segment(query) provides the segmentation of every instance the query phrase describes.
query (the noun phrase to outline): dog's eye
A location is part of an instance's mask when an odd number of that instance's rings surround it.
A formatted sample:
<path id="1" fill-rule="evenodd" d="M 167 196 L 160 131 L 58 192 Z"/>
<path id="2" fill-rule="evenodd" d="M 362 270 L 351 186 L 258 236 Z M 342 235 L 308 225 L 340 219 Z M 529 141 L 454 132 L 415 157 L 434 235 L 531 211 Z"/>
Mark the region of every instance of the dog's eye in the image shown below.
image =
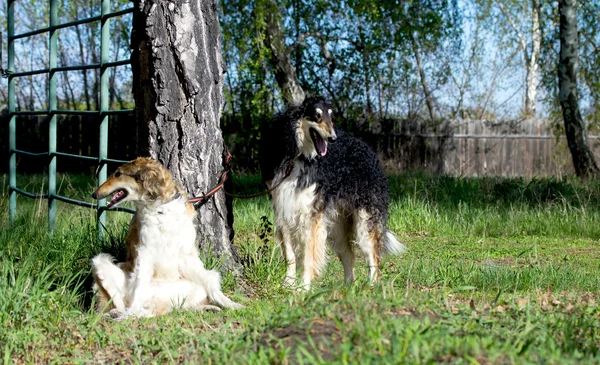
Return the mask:
<path id="1" fill-rule="evenodd" d="M 114 174 L 114 176 L 118 178 L 119 177 L 122 175 L 120 171 L 116 171 Z"/>

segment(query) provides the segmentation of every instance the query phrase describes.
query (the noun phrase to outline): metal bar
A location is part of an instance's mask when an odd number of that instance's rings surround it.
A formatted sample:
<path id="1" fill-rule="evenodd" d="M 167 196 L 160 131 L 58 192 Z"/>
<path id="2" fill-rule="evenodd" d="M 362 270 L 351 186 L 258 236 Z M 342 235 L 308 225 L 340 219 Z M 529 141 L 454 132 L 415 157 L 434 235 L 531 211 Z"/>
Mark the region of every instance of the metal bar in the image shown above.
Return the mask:
<path id="1" fill-rule="evenodd" d="M 49 116 L 49 146 L 48 150 L 50 157 L 49 165 L 48 202 L 48 220 L 50 233 L 52 234 L 54 230 L 56 221 L 56 171 L 57 161 L 55 153 L 57 148 L 57 115 L 52 113 Z M 50 70 L 49 75 L 48 105 L 50 111 L 57 109 L 57 74 L 54 70 L 57 66 L 57 29 L 55 28 L 58 23 L 58 7 L 57 0 L 49 0 L 50 10 L 49 52 L 49 66 Z"/>
<path id="2" fill-rule="evenodd" d="M 89 115 L 98 115 L 98 111 L 80 110 L 54 110 L 52 111 L 54 114 L 61 115 L 82 115 L 80 116 Z"/>
<path id="3" fill-rule="evenodd" d="M 15 149 L 10 149 L 10 152 L 13 153 L 26 155 L 34 157 L 47 156 L 58 156 L 70 158 L 79 159 L 90 161 L 98 163 L 106 163 L 125 164 L 131 162 L 126 160 L 108 159 L 110 158 L 102 159 L 97 158 L 99 157 L 77 155 L 61 152 L 56 151 L 52 153 L 47 152 L 35 153 L 27 151 Z"/>
<path id="4" fill-rule="evenodd" d="M 101 162 L 109 163 L 124 164 L 131 162 L 132 161 L 121 160 L 111 159 L 105 158 L 107 159 L 102 159 Z"/>
<path id="5" fill-rule="evenodd" d="M 84 207 L 106 211 L 112 211 L 125 212 L 135 214 L 135 210 L 133 209 L 122 207 L 108 208 L 104 207 L 100 207 L 96 204 L 78 200 L 69 198 L 62 196 L 55 196 L 56 199 L 67 203 Z"/>
<path id="6" fill-rule="evenodd" d="M 37 199 L 44 199 L 48 198 L 48 194 L 37 194 L 31 193 L 15 187 L 10 187 L 11 193 L 18 193 L 27 197 Z"/>
<path id="7" fill-rule="evenodd" d="M 127 208 L 121 207 L 109 208 L 111 209 L 104 207 L 100 207 L 96 204 L 69 198 L 62 196 L 56 196 L 56 199 L 67 203 L 84 207 L 95 209 L 100 209 L 104 211 L 115 211 L 126 212 L 134 214 L 135 210 Z"/>
<path id="8" fill-rule="evenodd" d="M 88 111 L 70 110 L 54 110 L 53 113 L 60 115 L 99 115 L 103 116 L 106 115 L 127 114 L 131 113 L 135 110 L 131 109 L 125 109 L 121 110 L 107 110 L 103 111 L 97 110 Z"/>
<path id="9" fill-rule="evenodd" d="M 8 102 L 9 124 L 9 187 L 10 191 L 9 196 L 9 222 L 14 224 L 16 217 L 16 179 L 16 153 L 14 152 L 16 149 L 16 117 L 14 113 L 16 104 L 15 101 L 15 79 L 10 71 L 14 71 L 14 39 L 11 38 L 14 34 L 14 4 L 15 0 L 8 0 L 7 8 L 8 38 L 8 43 L 7 47 L 8 53 L 8 62 L 7 67 L 9 72 L 8 83 Z"/>
<path id="10" fill-rule="evenodd" d="M 19 154 L 36 157 L 43 156 L 47 156 L 50 154 L 47 152 L 35 153 L 27 151 L 15 149 L 10 149 L 10 152 L 13 153 Z"/>
<path id="11" fill-rule="evenodd" d="M 99 16 L 95 16 L 87 18 L 86 18 L 73 21 L 59 24 L 54 27 L 56 30 L 65 28 L 70 27 L 72 27 L 80 25 L 97 21 L 98 21 L 102 18 Z"/>
<path id="12" fill-rule="evenodd" d="M 134 7 L 130 7 L 122 10 L 110 13 L 108 13 L 104 15 L 102 15 L 103 18 L 108 20 L 108 19 L 123 15 L 131 13 L 133 13 L 134 9 Z"/>
<path id="13" fill-rule="evenodd" d="M 48 115 L 50 111 L 46 110 L 37 110 L 33 111 L 14 111 L 10 113 L 15 116 L 26 115 Z"/>
<path id="14" fill-rule="evenodd" d="M 29 32 L 23 33 L 17 35 L 13 35 L 8 37 L 9 41 L 24 38 L 30 37 L 39 34 L 44 33 L 49 31 L 49 28 L 39 28 L 41 29 L 34 30 Z"/>
<path id="15" fill-rule="evenodd" d="M 70 158 L 79 159 L 95 162 L 98 162 L 98 158 L 96 157 L 87 156 L 77 155 L 61 152 L 54 152 L 53 154 L 54 156 L 58 156 Z"/>
<path id="16" fill-rule="evenodd" d="M 107 115 L 128 114 L 134 112 L 134 109 L 124 109 L 120 110 L 108 110 L 101 112 L 97 110 L 87 111 L 89 110 L 46 110 L 24 111 L 15 111 L 11 114 L 17 116 L 24 115 L 46 115 L 50 114 L 63 115 Z"/>
<path id="17" fill-rule="evenodd" d="M 108 141 L 108 129 L 109 117 L 105 113 L 109 108 L 109 77 L 108 68 L 104 66 L 109 62 L 110 20 L 106 16 L 110 11 L 110 0 L 102 0 L 101 5 L 101 55 L 100 64 L 101 62 L 99 113 L 100 111 L 99 144 L 99 158 L 100 162 L 98 172 L 98 186 L 102 185 L 107 180 L 107 164 L 103 161 L 107 159 Z M 97 223 L 98 240 L 103 239 L 103 233 L 102 226 L 105 226 L 106 217 L 104 208 L 106 207 L 106 199 L 98 200 Z"/>
<path id="18" fill-rule="evenodd" d="M 114 67 L 126 65 L 130 64 L 130 60 L 119 60 L 117 61 L 109 62 L 103 65 L 103 66 L 99 63 L 84 65 L 66 66 L 56 67 L 51 70 L 57 72 L 76 71 L 98 69 L 102 67 Z M 46 68 L 42 69 L 28 71 L 18 72 L 13 73 L 13 77 L 21 77 L 33 75 L 49 73 L 51 69 Z"/>
<path id="19" fill-rule="evenodd" d="M 109 67 L 114 67 L 128 65 L 132 62 L 129 60 L 116 60 L 118 61 L 106 62 L 105 64 L 104 62 L 102 67 L 108 68 Z"/>
<path id="20" fill-rule="evenodd" d="M 15 40 L 29 37 L 54 30 L 75 26 L 101 20 L 102 18 L 107 19 L 130 13 L 132 13 L 135 8 L 131 7 L 123 10 L 98 16 L 91 17 L 70 22 L 59 24 L 45 28 L 41 28 L 36 30 L 16 35 L 9 36 L 9 40 Z"/>
<path id="21" fill-rule="evenodd" d="M 90 208 L 96 209 L 97 208 L 96 204 L 91 203 L 77 200 L 58 195 L 53 196 L 55 199 L 63 202 L 80 206 Z"/>
<path id="22" fill-rule="evenodd" d="M 135 211 L 137 210 L 128 208 L 122 207 L 109 208 L 103 207 L 98 207 L 98 210 L 107 211 L 125 212 L 127 213 L 134 214 L 137 212 Z"/>
<path id="23" fill-rule="evenodd" d="M 67 203 L 93 209 L 101 209 L 104 211 L 109 211 L 124 212 L 132 214 L 135 214 L 135 209 L 125 208 L 126 207 L 105 208 L 99 208 L 96 204 L 77 200 L 58 195 L 54 195 L 54 199 Z M 48 199 L 48 194 L 36 194 L 25 191 L 21 189 L 15 188 L 11 188 L 11 193 L 19 194 L 30 198 L 37 199 Z"/>
<path id="24" fill-rule="evenodd" d="M 13 73 L 13 77 L 21 77 L 33 75 L 49 73 L 47 72 L 50 71 L 46 68 L 47 69 L 42 69 L 29 71 L 17 72 Z"/>
<path id="25" fill-rule="evenodd" d="M 125 114 L 129 114 L 135 111 L 133 110 L 135 109 L 123 109 L 121 110 L 108 110 L 101 112 L 101 114 L 106 115 L 112 115 Z"/>

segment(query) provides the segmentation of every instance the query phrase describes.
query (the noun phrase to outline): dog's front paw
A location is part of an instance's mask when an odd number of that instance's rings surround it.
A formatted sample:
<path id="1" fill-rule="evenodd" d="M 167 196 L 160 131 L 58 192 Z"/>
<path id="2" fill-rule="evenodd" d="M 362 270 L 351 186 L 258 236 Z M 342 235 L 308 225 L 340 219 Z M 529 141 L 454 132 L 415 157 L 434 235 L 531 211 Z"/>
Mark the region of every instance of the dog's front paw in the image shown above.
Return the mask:
<path id="1" fill-rule="evenodd" d="M 125 320 L 131 318 L 145 318 L 154 317 L 154 314 L 150 311 L 144 309 L 140 310 L 134 310 L 129 308 L 122 312 L 114 309 L 110 311 L 107 315 L 112 319 L 116 321 L 120 321 Z"/>
<path id="2" fill-rule="evenodd" d="M 115 308 L 104 314 L 107 317 L 113 320 L 114 320 L 118 321 L 122 319 L 125 313 Z"/>
<path id="3" fill-rule="evenodd" d="M 206 311 L 217 312 L 221 311 L 221 309 L 220 307 L 208 304 L 204 305 L 201 305 L 196 308 L 196 310 L 201 312 Z"/>
<path id="4" fill-rule="evenodd" d="M 284 280 L 284 286 L 288 287 L 289 288 L 295 288 L 297 285 L 296 279 L 294 277 L 290 276 L 286 276 Z"/>
<path id="5" fill-rule="evenodd" d="M 114 321 L 122 321 L 127 319 L 131 317 L 132 315 L 131 313 L 126 310 L 124 311 L 114 309 L 105 314 L 105 315 Z"/>
<path id="6" fill-rule="evenodd" d="M 232 301 L 229 307 L 230 309 L 235 310 L 246 308 L 244 306 L 238 303 Z"/>

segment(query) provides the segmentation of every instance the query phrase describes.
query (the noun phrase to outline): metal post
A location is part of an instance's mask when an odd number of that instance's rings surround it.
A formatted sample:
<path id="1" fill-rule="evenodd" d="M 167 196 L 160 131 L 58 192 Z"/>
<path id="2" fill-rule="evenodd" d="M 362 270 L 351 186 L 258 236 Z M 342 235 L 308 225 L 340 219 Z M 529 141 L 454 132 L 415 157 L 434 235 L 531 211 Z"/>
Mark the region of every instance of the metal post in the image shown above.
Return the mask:
<path id="1" fill-rule="evenodd" d="M 53 69 L 57 67 L 57 29 L 54 29 L 58 23 L 58 7 L 57 0 L 49 0 L 50 10 L 49 50 L 49 91 L 48 95 L 49 121 L 49 172 L 48 195 L 48 217 L 50 234 L 54 231 L 56 220 L 56 163 L 57 165 L 55 153 L 57 149 L 57 118 L 55 112 L 57 109 L 57 96 L 56 92 L 57 86 L 57 72 Z"/>
<path id="2" fill-rule="evenodd" d="M 9 124 L 9 186 L 10 190 L 9 205 L 9 222 L 14 223 L 16 216 L 16 200 L 17 192 L 12 189 L 16 188 L 16 154 L 14 150 L 16 149 L 16 117 L 13 113 L 15 112 L 15 78 L 11 75 L 14 70 L 14 0 L 8 0 L 7 18 L 8 28 L 8 69 L 9 73 L 8 82 L 8 102 Z"/>
<path id="3" fill-rule="evenodd" d="M 110 11 L 110 0 L 102 0 L 101 9 L 101 56 L 100 65 L 101 69 L 100 84 L 100 106 L 99 110 L 100 114 L 99 139 L 99 159 L 100 165 L 98 171 L 98 186 L 106 181 L 107 177 L 107 165 L 105 161 L 107 157 L 108 143 L 108 129 L 109 117 L 105 113 L 109 108 L 109 73 L 106 65 L 109 61 L 110 29 L 110 20 L 106 16 Z M 104 208 L 106 207 L 106 199 L 103 199 L 98 202 L 97 223 L 98 239 L 102 239 L 103 235 L 103 225 L 105 225 L 106 216 Z"/>

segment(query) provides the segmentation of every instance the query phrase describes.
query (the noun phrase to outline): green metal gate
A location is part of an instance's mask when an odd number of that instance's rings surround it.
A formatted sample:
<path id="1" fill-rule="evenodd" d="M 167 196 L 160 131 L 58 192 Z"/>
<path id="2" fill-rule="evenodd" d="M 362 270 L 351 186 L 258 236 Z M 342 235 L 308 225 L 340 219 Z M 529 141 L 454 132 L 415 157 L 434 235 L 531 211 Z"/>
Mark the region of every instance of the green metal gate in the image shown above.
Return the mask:
<path id="1" fill-rule="evenodd" d="M 132 109 L 122 110 L 109 110 L 109 68 L 130 64 L 130 59 L 109 62 L 109 24 L 111 18 L 134 12 L 133 7 L 111 13 L 110 0 L 101 0 L 101 15 L 61 24 L 58 23 L 58 0 L 49 0 L 49 26 L 29 32 L 14 35 L 14 9 L 16 0 L 8 0 L 7 14 L 8 32 L 8 106 L 9 128 L 9 221 L 14 222 L 16 217 L 17 201 L 17 194 L 32 198 L 43 198 L 48 200 L 48 221 L 50 233 L 54 230 L 56 219 L 56 201 L 97 209 L 98 235 L 102 236 L 101 226 L 105 224 L 106 200 L 102 199 L 96 204 L 72 199 L 56 194 L 56 169 L 58 157 L 82 159 L 98 163 L 97 176 L 99 185 L 107 180 L 107 163 L 123 163 L 128 162 L 108 158 L 108 130 L 109 116 L 124 113 L 131 113 Z M 87 23 L 101 21 L 101 56 L 100 63 L 74 66 L 57 67 L 57 30 Z M 99 110 L 95 111 L 57 110 L 57 72 L 89 70 L 100 68 L 100 83 Z M 99 121 L 99 153 L 97 157 L 76 155 L 59 152 L 57 148 L 57 115 L 96 115 Z M 49 140 L 48 151 L 43 153 L 33 153 L 16 148 L 16 117 L 20 115 L 46 115 L 49 119 Z M 14 72 L 15 51 L 14 46 L 16 40 L 48 32 L 49 46 L 49 68 L 22 72 Z M 49 156 L 48 173 L 48 190 L 46 194 L 36 194 L 19 189 L 16 185 L 16 154 L 35 156 Z M 15 101 L 15 78 L 46 73 L 49 77 L 48 109 L 39 111 L 17 111 Z M 134 212 L 129 208 L 116 208 L 112 210 Z"/>

